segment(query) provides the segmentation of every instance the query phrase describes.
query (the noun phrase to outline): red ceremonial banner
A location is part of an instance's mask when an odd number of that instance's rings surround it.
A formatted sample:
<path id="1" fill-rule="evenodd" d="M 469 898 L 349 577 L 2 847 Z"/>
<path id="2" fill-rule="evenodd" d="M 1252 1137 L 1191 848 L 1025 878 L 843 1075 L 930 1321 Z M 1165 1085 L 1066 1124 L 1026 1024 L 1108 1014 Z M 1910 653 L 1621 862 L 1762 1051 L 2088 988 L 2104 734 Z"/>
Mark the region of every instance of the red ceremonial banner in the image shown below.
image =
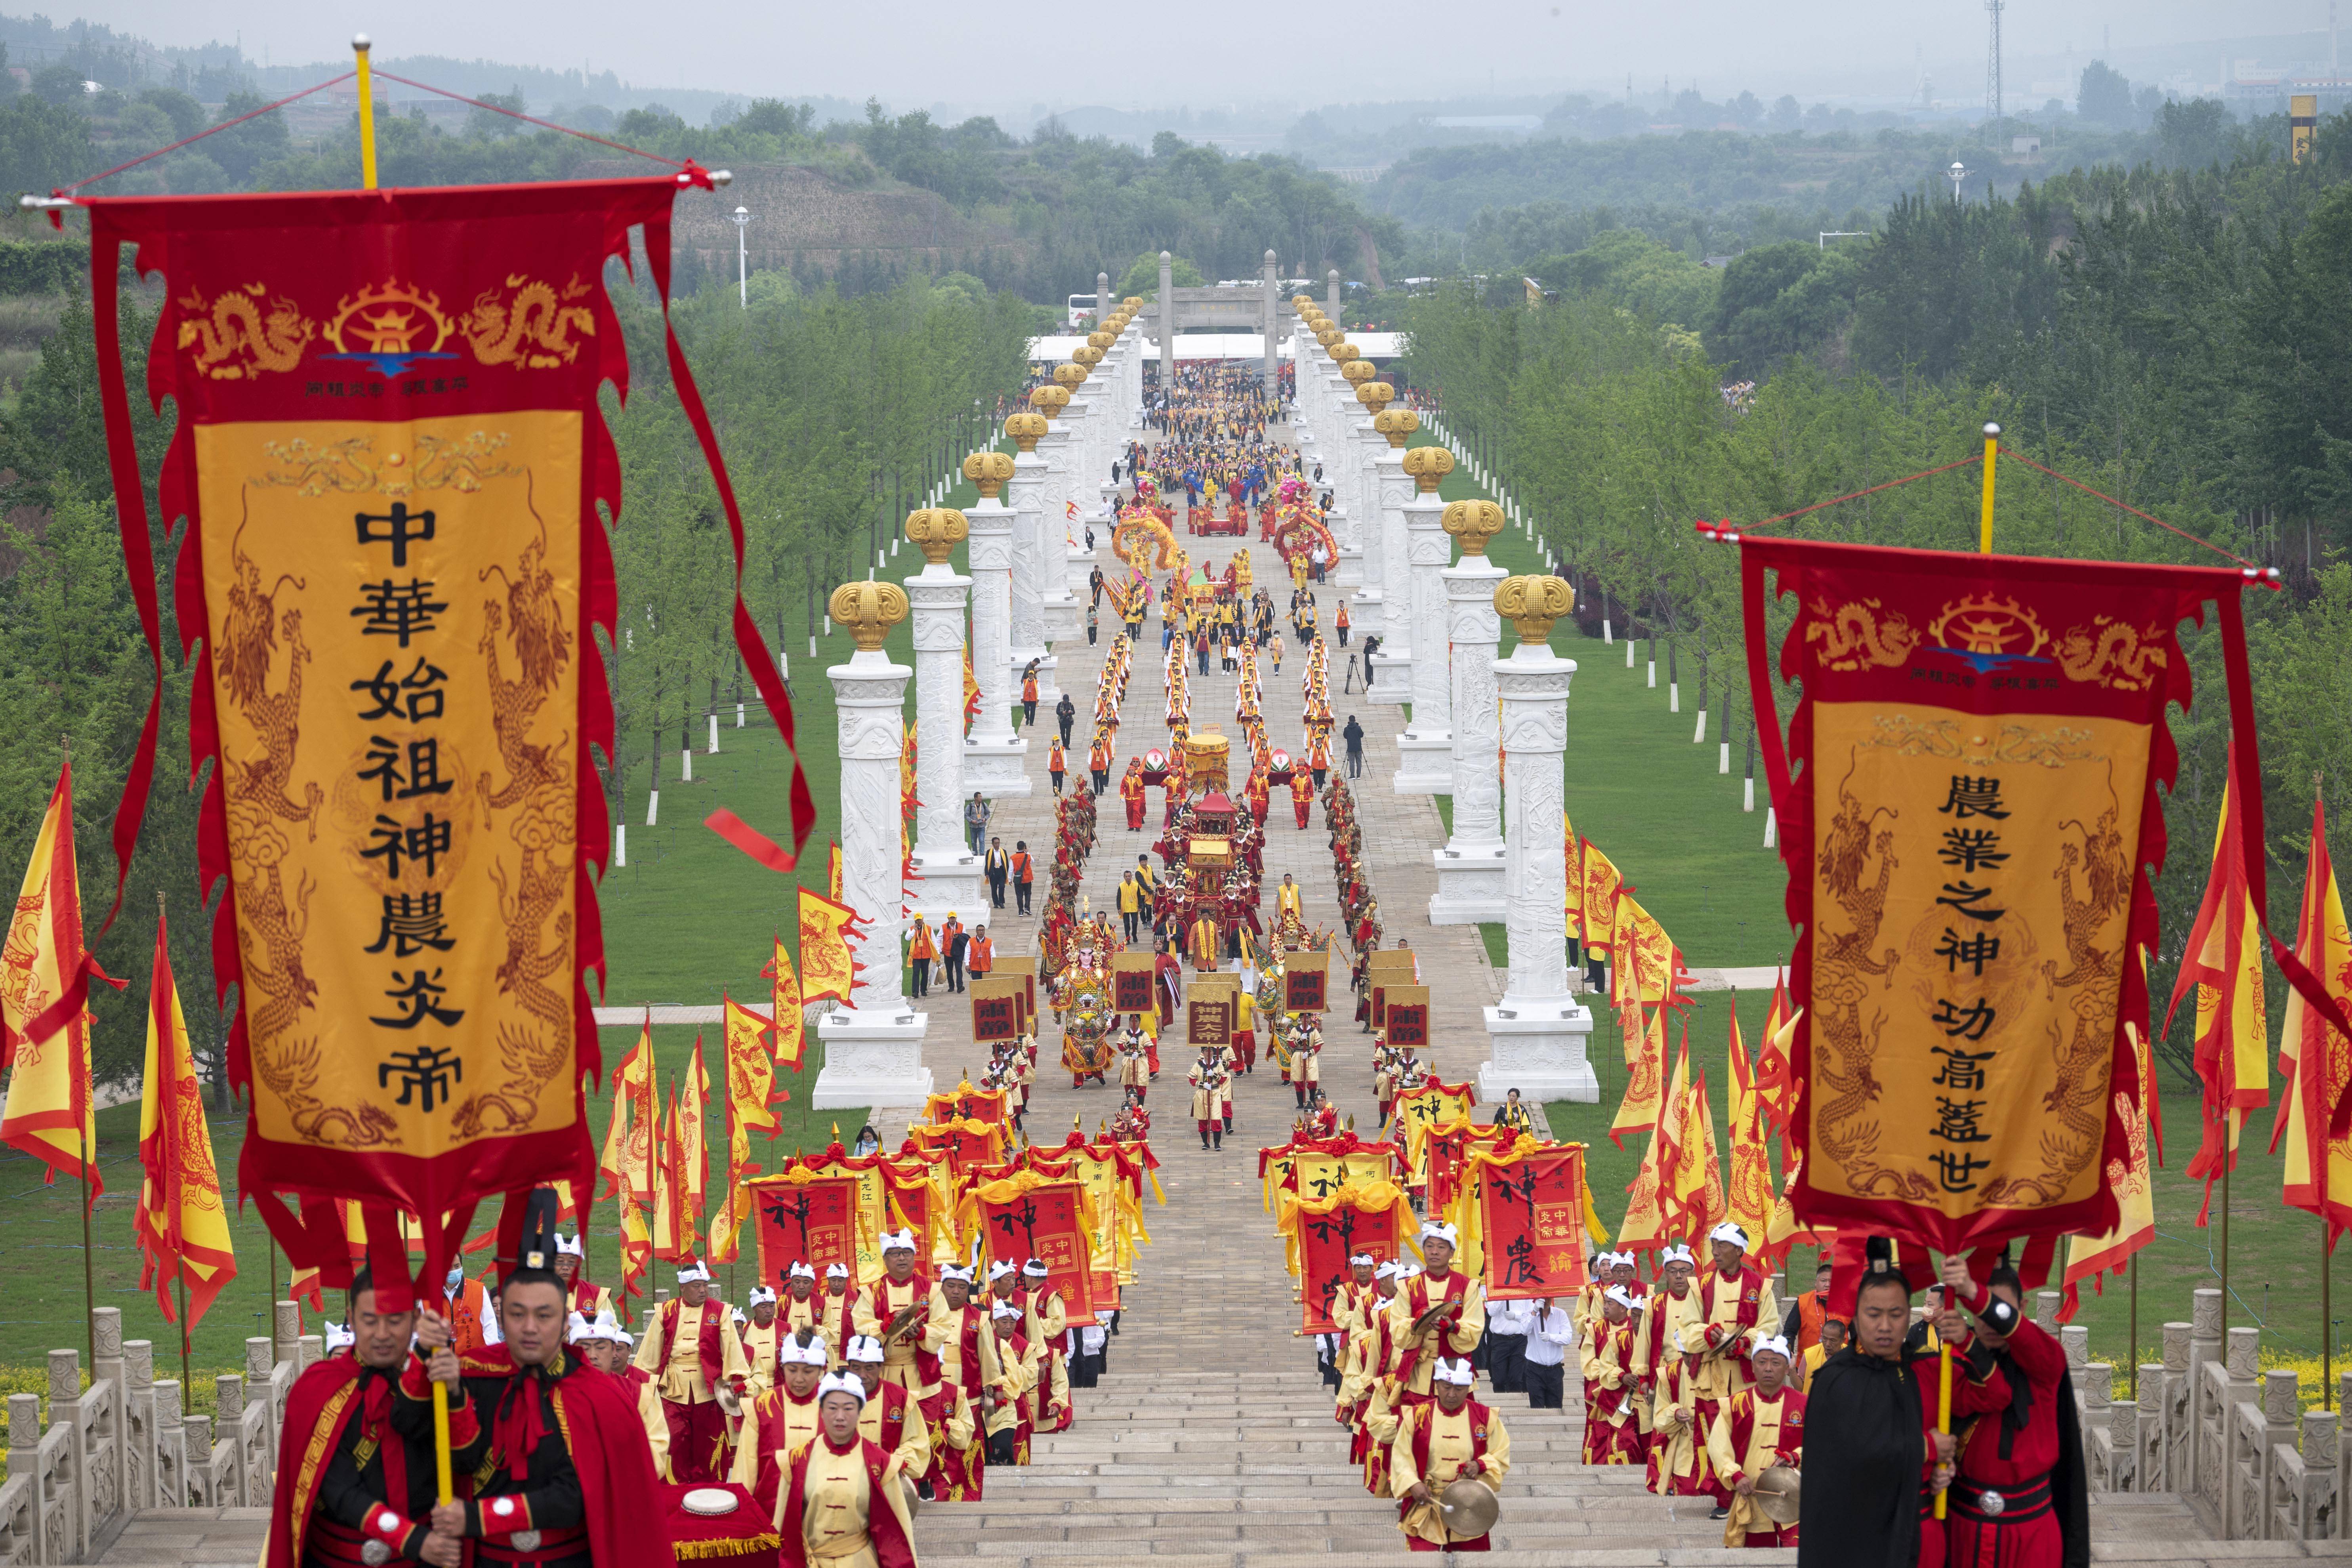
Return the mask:
<path id="1" fill-rule="evenodd" d="M 976 980 L 970 984 L 973 1041 L 984 1043 L 1020 1038 L 1024 1031 L 1024 1000 L 1019 977 L 1008 977 L 1005 981 Z"/>
<path id="2" fill-rule="evenodd" d="M 861 1184 L 855 1175 L 796 1180 L 787 1177 L 763 1178 L 749 1183 L 756 1218 L 759 1268 L 763 1281 L 780 1287 L 793 1262 L 806 1263 L 822 1277 L 826 1267 L 838 1262 L 856 1270 L 858 1262 L 856 1232 Z"/>
<path id="3" fill-rule="evenodd" d="M 1327 1009 L 1328 973 L 1324 963 L 1319 962 L 1309 967 L 1300 962 L 1307 954 L 1292 953 L 1284 958 L 1285 1010 L 1295 1012 L 1320 1012 Z M 1328 961 L 1328 954 L 1317 954 L 1317 958 Z"/>
<path id="4" fill-rule="evenodd" d="M 989 1187 L 978 1191 L 988 1258 L 1019 1265 L 1034 1257 L 1049 1270 L 1049 1287 L 1062 1293 L 1071 1321 L 1092 1318 L 1095 1311 L 1090 1240 L 1085 1216 L 1084 1188 L 1075 1179 L 1042 1183 L 998 1202 L 989 1196 Z"/>
<path id="5" fill-rule="evenodd" d="M 1340 1285 L 1350 1278 L 1349 1258 L 1358 1254 L 1370 1254 L 1377 1263 L 1391 1261 L 1400 1256 L 1394 1209 L 1362 1209 L 1342 1201 L 1318 1214 L 1303 1209 L 1297 1216 L 1303 1331 L 1309 1334 L 1337 1331 L 1330 1312 Z"/>
<path id="6" fill-rule="evenodd" d="M 602 279 L 639 226 L 667 310 L 671 201 L 692 170 L 661 178 L 486 187 L 89 201 L 98 360 L 121 541 L 154 670 L 150 710 L 115 822 L 119 877 L 126 874 L 154 769 L 163 656 L 142 477 L 122 376 L 117 296 L 122 246 L 167 283 L 147 364 L 149 401 L 178 414 L 157 487 L 165 524 L 184 519 L 173 587 L 182 652 L 195 655 L 189 715 L 191 769 L 206 783 L 196 846 L 205 889 L 227 882 L 215 919 L 213 963 L 221 996 L 238 988 L 228 1070 L 253 1097 L 238 1179 L 299 1267 L 349 1268 L 331 1198 L 407 1210 L 425 1224 L 425 1272 L 436 1278 L 480 1199 L 562 1179 L 585 1191 L 594 1173 L 583 1086 L 601 1067 L 584 974 L 604 962 L 593 882 L 610 837 L 593 749 L 612 750 L 612 701 L 591 628 L 614 626 L 614 570 L 598 505 L 620 513 L 620 468 L 597 405 L 604 383 L 627 389 L 625 339 Z M 675 337 L 667 338 L 670 382 L 702 441 L 741 563 L 744 532 L 709 425 Z M 790 745 L 790 700 L 740 596 L 733 612 L 737 647 Z M 814 821 L 814 802 L 795 768 L 792 806 L 796 846 Z"/>
<path id="7" fill-rule="evenodd" d="M 1115 954 L 1112 976 L 1114 1007 L 1118 1012 L 1131 1014 L 1150 1011 L 1155 1005 L 1152 954 Z"/>
<path id="8" fill-rule="evenodd" d="M 2259 818 L 2259 786 L 2237 570 L 1934 552 L 1742 538 L 1749 677 L 1790 882 L 1785 907 L 1795 930 L 1792 1144 L 1803 1165 L 1790 1199 L 1802 1222 L 1895 1236 L 1946 1253 L 2030 1237 L 2022 1272 L 2036 1284 L 2060 1234 L 2102 1235 L 2116 1224 L 2116 1194 L 2103 1173 L 2128 1161 L 2129 1133 L 2116 1107 L 2132 1103 L 2138 1068 L 2129 1032 L 2149 1026 L 2143 959 L 2158 931 L 2149 876 L 2166 853 L 2160 795 L 2178 770 L 2165 708 L 2190 703 L 2190 675 L 2175 628 L 2218 607 L 2240 794 Z M 1765 577 L 1800 603 L 1779 657 L 1780 676 L 1802 689 L 1784 747 L 1773 698 Z M 2257 910 L 2263 908 L 2259 820 L 2249 822 L 2242 845 Z"/>
<path id="9" fill-rule="evenodd" d="M 1391 986 L 1386 988 L 1385 1024 L 1386 1041 L 1392 1047 L 1423 1048 L 1429 1044 L 1429 1005 L 1426 987 Z M 1406 993 L 1414 994 L 1410 1000 Z"/>
<path id="10" fill-rule="evenodd" d="M 1583 1200 L 1583 1149 L 1538 1150 L 1507 1164 L 1477 1163 L 1472 1195 L 1480 1207 L 1484 1241 L 1484 1285 L 1489 1300 L 1562 1299 L 1573 1296 L 1588 1283 Z"/>

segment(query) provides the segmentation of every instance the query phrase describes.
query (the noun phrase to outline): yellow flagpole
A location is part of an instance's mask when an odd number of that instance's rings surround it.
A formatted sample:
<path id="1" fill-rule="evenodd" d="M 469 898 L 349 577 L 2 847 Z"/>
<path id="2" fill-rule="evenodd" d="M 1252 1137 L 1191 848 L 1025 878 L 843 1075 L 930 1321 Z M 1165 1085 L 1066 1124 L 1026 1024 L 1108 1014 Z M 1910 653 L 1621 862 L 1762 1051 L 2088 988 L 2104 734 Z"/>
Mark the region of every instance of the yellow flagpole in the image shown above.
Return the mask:
<path id="1" fill-rule="evenodd" d="M 1989 422 L 1983 427 L 1982 486 L 1980 512 L 1979 553 L 1992 553 L 1996 461 L 2000 429 L 1997 424 Z M 366 79 L 362 65 L 362 83 Z"/>
<path id="2" fill-rule="evenodd" d="M 367 34 L 356 34 L 352 41 L 355 62 L 359 128 L 363 189 L 373 190 L 378 187 L 375 140 L 373 120 L 373 95 L 370 60 L 372 43 Z"/>

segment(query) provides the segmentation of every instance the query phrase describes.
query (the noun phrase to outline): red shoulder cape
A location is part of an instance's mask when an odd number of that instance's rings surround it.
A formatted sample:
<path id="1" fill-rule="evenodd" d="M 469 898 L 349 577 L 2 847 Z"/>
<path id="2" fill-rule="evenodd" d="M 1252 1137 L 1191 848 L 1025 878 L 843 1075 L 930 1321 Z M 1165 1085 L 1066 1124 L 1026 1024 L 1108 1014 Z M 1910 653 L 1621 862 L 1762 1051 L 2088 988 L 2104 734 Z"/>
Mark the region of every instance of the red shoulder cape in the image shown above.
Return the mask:
<path id="1" fill-rule="evenodd" d="M 675 1556 L 663 1529 L 658 1510 L 647 1508 L 645 1500 L 658 1494 L 658 1479 L 637 1408 L 635 1389 L 621 1378 L 572 1372 L 556 1384 L 556 1402 L 581 1484 L 591 1556 L 599 1568 L 675 1568 Z M 465 1359 L 467 1376 L 513 1375 L 514 1367 L 506 1345 L 488 1346 Z"/>
<path id="2" fill-rule="evenodd" d="M 284 1417 L 279 1484 L 272 1489 L 271 1518 L 262 1568 L 297 1568 L 302 1558 L 303 1532 L 310 1517 L 324 1472 L 352 1414 L 360 1406 L 353 1394 L 361 1371 L 359 1362 L 348 1355 L 334 1355 L 315 1363 L 292 1384 Z"/>

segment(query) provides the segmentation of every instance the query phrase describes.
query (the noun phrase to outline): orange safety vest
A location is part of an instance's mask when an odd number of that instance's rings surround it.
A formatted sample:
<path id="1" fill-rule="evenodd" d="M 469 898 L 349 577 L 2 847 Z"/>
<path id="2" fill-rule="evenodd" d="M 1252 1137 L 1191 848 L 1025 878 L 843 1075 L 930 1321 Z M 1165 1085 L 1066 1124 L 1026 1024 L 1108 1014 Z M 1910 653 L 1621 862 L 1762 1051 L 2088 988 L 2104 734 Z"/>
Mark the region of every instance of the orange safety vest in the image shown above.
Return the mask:
<path id="1" fill-rule="evenodd" d="M 974 974 L 987 973 L 992 966 L 992 939 L 982 938 L 971 942 L 968 969 Z"/>
<path id="2" fill-rule="evenodd" d="M 1025 883 L 1033 881 L 1032 857 L 1026 851 L 1014 853 L 1011 861 L 1013 879 L 1018 883 Z"/>
<path id="3" fill-rule="evenodd" d="M 1061 744 L 1057 740 L 1049 746 L 1048 765 L 1049 772 L 1059 773 L 1066 771 L 1066 754 Z"/>
<path id="4" fill-rule="evenodd" d="M 919 960 L 929 960 L 936 957 L 931 932 L 927 923 L 919 919 L 914 925 L 910 957 Z"/>

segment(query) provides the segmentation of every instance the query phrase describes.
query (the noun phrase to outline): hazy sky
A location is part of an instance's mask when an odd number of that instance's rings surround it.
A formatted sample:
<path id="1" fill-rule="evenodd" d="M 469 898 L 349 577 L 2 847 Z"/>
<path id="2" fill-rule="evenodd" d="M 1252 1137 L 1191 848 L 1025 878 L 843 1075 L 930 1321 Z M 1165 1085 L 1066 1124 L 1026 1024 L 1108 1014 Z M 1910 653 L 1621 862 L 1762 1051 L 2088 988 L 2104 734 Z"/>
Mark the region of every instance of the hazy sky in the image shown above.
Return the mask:
<path id="1" fill-rule="evenodd" d="M 1664 75 L 1719 100 L 1747 87 L 1769 96 L 1885 72 L 1892 90 L 1907 88 L 1917 49 L 1930 67 L 1983 58 L 1983 0 L 1805 0 L 1793 5 L 1721 0 L 1637 6 L 1575 0 L 1462 0 L 1439 7 L 1394 0 L 1276 8 L 1256 0 L 1192 0 L 1165 7 L 1171 29 L 1140 24 L 1153 7 L 1039 5 L 1017 13 L 961 0 L 822 5 L 723 0 L 672 10 L 625 0 L 410 0 L 398 7 L 331 0 L 100 0 L 89 6 L 53 6 L 171 45 L 231 40 L 240 30 L 247 53 L 279 64 L 335 57 L 363 26 L 387 56 L 426 53 L 617 72 L 635 85 L 704 87 L 749 94 L 867 96 L 908 105 L 939 100 L 1150 105 L 1293 99 L 1307 104 L 1469 92 L 1492 83 L 1523 90 L 1624 80 L 1653 89 Z M 2006 54 L 2095 53 L 2104 25 L 2120 47 L 2321 28 L 2326 0 L 2011 0 L 2004 20 Z M 1314 16 L 1332 23 L 1318 38 L 1286 37 L 1276 19 Z M 1182 76 L 1152 79 L 1161 64 Z M 1106 40 L 1097 20 L 1120 28 Z"/>

